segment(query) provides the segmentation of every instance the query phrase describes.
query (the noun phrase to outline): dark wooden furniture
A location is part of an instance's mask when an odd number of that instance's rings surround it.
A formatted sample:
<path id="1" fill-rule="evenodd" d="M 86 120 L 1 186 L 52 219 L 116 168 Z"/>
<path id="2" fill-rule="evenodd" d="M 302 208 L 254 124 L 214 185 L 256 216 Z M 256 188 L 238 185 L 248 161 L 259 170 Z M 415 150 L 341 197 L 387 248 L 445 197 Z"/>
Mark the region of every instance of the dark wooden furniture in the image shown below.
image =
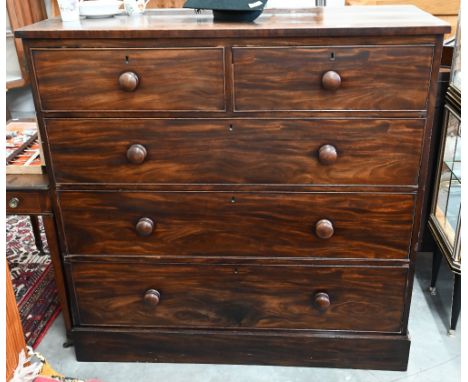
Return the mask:
<path id="1" fill-rule="evenodd" d="M 41 216 L 46 236 L 56 281 L 58 293 L 68 337 L 71 333 L 72 323 L 69 309 L 68 296 L 65 284 L 63 265 L 59 247 L 57 231 L 51 203 L 49 181 L 46 174 L 36 175 L 6 175 L 6 215 L 26 215 L 30 216 L 33 223 L 33 230 L 39 232 L 34 232 L 36 246 L 38 239 L 42 250 L 42 241 L 40 237 L 40 232 L 38 220 L 38 216 Z"/>
<path id="2" fill-rule="evenodd" d="M 407 327 L 420 222 L 443 33 L 449 32 L 449 25 L 414 7 L 350 7 L 296 11 L 268 11 L 254 24 L 213 23 L 211 16 L 185 11 L 160 11 L 135 19 L 120 17 L 103 20 L 83 20 L 78 28 L 65 27 L 59 20 L 48 20 L 17 32 L 25 43 L 34 84 L 34 95 L 53 185 L 62 252 L 70 294 L 77 359 L 84 361 L 141 361 L 301 365 L 406 370 L 410 344 Z"/>
<path id="3" fill-rule="evenodd" d="M 459 169 L 450 172 L 455 175 L 451 178 L 447 178 L 447 158 L 443 159 L 447 150 L 447 140 L 454 136 L 454 122 L 459 124 L 455 128 L 460 130 L 457 134 L 461 134 L 461 110 L 460 95 L 456 88 L 449 87 L 445 107 L 445 115 L 441 141 L 442 145 L 439 158 L 437 177 L 437 182 L 434 190 L 432 210 L 429 216 L 428 228 L 434 242 L 432 274 L 430 289 L 431 294 L 436 295 L 436 284 L 442 259 L 445 258 L 450 269 L 454 275 L 454 279 L 452 303 L 452 310 L 449 330 L 449 334 L 453 334 L 456 328 L 461 308 L 461 236 L 460 232 L 461 218 L 460 211 L 461 173 Z M 445 203 L 441 199 L 446 192 L 449 200 Z M 448 133 L 449 128 L 453 133 Z M 447 187 L 447 183 L 452 184 Z"/>
<path id="4" fill-rule="evenodd" d="M 453 334 L 456 328 L 461 308 L 461 37 L 461 29 L 459 24 L 453 53 L 452 70 L 450 82 L 445 99 L 443 118 L 440 129 L 440 142 L 439 155 L 428 225 L 428 229 L 432 236 L 432 241 L 436 244 L 433 248 L 433 265 L 430 289 L 432 294 L 436 295 L 436 283 L 442 259 L 445 258 L 449 267 L 454 274 L 454 282 L 452 302 L 452 311 L 449 330 L 449 334 Z"/>
<path id="5" fill-rule="evenodd" d="M 42 254 L 44 252 L 43 243 L 41 238 L 39 221 L 37 215 L 31 215 L 29 216 L 36 247 Z M 35 141 L 37 141 L 38 137 L 37 133 L 36 133 L 19 148 L 12 153 L 8 155 L 6 160 L 7 170 L 6 170 L 8 174 L 9 166 L 12 160 L 19 154 L 17 153 L 21 153 L 31 145 Z M 18 131 L 19 128 L 30 129 L 31 125 L 34 121 L 24 120 L 19 121 L 17 120 L 7 120 L 6 128 L 7 132 Z M 13 198 L 8 202 L 14 206 L 18 204 L 18 200 L 15 198 Z M 41 166 L 37 166 L 34 170 L 41 171 Z M 37 131 L 37 123 L 33 125 L 35 131 Z M 18 170 L 17 166 L 14 170 Z M 16 127 L 11 129 L 14 125 Z M 27 167 L 26 171 L 30 169 Z M 16 207 L 10 208 L 11 209 Z"/>

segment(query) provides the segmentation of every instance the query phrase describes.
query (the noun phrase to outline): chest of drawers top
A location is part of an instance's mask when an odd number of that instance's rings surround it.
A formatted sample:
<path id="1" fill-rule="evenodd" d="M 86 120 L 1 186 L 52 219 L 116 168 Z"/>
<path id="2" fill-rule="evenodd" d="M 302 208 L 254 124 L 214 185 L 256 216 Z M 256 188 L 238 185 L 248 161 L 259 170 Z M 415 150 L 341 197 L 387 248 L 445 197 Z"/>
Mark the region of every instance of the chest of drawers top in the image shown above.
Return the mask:
<path id="1" fill-rule="evenodd" d="M 447 33 L 450 29 L 449 24 L 413 6 L 353 6 L 351 7 L 331 7 L 288 10 L 266 10 L 262 16 L 253 23 L 236 23 L 214 22 L 210 13 L 197 14 L 189 10 L 148 10 L 144 16 L 136 18 L 123 17 L 95 20 L 84 19 L 76 23 L 62 23 L 60 18 L 50 19 L 19 29 L 15 33 L 18 38 L 63 38 L 67 39 L 84 38 L 133 38 L 210 38 L 257 37 L 343 37 L 373 35 L 378 36 L 426 35 Z"/>

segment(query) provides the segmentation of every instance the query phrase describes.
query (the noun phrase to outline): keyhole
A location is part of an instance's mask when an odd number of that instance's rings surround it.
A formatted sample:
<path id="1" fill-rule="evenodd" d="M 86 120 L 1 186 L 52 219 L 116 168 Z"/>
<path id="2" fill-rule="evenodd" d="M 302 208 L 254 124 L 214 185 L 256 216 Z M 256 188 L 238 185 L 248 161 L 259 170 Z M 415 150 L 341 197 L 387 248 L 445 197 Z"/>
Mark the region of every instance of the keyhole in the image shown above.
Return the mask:
<path id="1" fill-rule="evenodd" d="M 232 196 L 231 201 L 232 204 L 236 203 L 236 201 L 235 197 L 233 197 Z"/>
<path id="2" fill-rule="evenodd" d="M 231 123 L 229 126 L 229 130 L 231 133 L 234 129 L 233 125 Z"/>
<path id="3" fill-rule="evenodd" d="M 129 64 L 129 56 L 125 56 L 125 63 L 128 64 Z"/>
<path id="4" fill-rule="evenodd" d="M 330 60 L 333 61 L 335 60 L 336 56 L 335 57 L 335 52 L 331 52 L 330 56 Z"/>
<path id="5" fill-rule="evenodd" d="M 234 270 L 234 274 L 239 274 L 239 271 L 237 267 L 235 267 Z"/>

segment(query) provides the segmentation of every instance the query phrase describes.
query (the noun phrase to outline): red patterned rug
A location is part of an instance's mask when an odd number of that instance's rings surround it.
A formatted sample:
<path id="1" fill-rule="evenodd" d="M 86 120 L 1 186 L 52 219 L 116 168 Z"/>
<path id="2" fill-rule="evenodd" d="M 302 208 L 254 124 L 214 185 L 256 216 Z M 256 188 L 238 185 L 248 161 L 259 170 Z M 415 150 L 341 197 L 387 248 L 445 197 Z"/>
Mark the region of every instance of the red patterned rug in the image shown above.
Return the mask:
<path id="1" fill-rule="evenodd" d="M 6 255 L 11 274 L 13 286 L 27 344 L 35 349 L 59 313 L 60 308 L 53 270 L 43 227 L 41 223 L 41 234 L 44 245 L 44 254 L 36 248 L 32 229 L 29 218 L 25 216 L 7 216 L 6 223 L 7 234 L 6 239 Z"/>

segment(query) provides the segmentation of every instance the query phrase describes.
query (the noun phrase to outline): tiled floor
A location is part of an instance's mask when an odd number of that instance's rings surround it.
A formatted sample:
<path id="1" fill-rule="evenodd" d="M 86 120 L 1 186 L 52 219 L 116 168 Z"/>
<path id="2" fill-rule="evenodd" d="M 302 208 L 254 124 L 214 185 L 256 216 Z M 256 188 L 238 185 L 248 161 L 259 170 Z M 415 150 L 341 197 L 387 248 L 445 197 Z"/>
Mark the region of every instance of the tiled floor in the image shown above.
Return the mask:
<path id="1" fill-rule="evenodd" d="M 420 254 L 417 263 L 417 270 L 409 325 L 412 341 L 408 372 L 394 372 L 340 369 L 247 366 L 201 365 L 122 363 L 80 363 L 75 360 L 73 348 L 65 349 L 61 347 L 64 340 L 64 328 L 62 318 L 58 318 L 38 348 L 56 370 L 68 376 L 84 378 L 98 378 L 104 382 L 167 382 L 326 382 L 388 382 L 392 381 L 417 382 L 460 382 L 460 356 L 461 352 L 460 325 L 456 334 L 451 337 L 446 334 L 449 323 L 452 286 L 452 275 L 445 264 L 442 265 L 438 283 L 438 294 L 432 297 L 427 290 L 429 284 L 431 269 L 431 256 L 427 254 Z"/>

